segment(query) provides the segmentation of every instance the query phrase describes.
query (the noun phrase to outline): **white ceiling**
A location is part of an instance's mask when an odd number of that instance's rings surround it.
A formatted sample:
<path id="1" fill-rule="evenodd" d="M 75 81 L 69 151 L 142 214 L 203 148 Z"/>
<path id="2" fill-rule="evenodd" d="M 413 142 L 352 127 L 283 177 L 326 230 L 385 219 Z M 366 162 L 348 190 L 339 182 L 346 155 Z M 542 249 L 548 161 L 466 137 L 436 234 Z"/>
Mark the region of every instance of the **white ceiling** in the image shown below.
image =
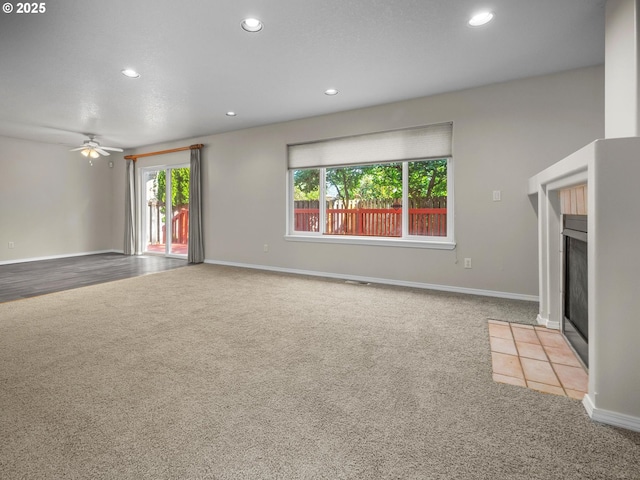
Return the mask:
<path id="1" fill-rule="evenodd" d="M 96 134 L 101 144 L 129 148 L 334 112 L 603 63 L 604 59 L 604 0 L 107 0 L 48 0 L 45 14 L 0 13 L 0 135 L 67 145 L 79 145 L 87 134 Z M 487 8 L 495 12 L 495 20 L 483 28 L 471 28 L 465 23 L 474 12 Z M 241 19 L 251 16 L 259 17 L 266 25 L 260 33 L 247 33 L 240 28 Z M 137 69 L 142 77 L 132 81 L 119 72 L 126 67 Z M 337 88 L 340 94 L 330 97 L 322 93 L 328 88 Z M 236 117 L 224 116 L 229 109 L 238 112 Z"/>

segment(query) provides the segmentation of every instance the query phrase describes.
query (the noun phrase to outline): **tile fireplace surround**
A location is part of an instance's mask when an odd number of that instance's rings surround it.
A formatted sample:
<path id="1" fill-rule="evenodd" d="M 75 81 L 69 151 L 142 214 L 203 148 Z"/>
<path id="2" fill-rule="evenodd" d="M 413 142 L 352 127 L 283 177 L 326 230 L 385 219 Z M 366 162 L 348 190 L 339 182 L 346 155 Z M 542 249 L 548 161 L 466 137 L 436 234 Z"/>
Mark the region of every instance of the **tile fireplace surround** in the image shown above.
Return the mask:
<path id="1" fill-rule="evenodd" d="M 597 140 L 529 179 L 529 194 L 537 199 L 539 261 L 539 306 L 538 323 L 552 329 L 559 329 L 562 312 L 562 244 L 561 237 L 560 190 L 586 183 L 589 189 L 588 202 L 589 221 L 588 250 L 589 375 L 588 392 L 583 401 L 583 405 L 593 420 L 640 432 L 640 308 L 640 292 L 637 287 L 640 274 L 640 255 L 637 250 L 640 243 L 640 235 L 638 182 L 640 178 L 640 137 Z"/>

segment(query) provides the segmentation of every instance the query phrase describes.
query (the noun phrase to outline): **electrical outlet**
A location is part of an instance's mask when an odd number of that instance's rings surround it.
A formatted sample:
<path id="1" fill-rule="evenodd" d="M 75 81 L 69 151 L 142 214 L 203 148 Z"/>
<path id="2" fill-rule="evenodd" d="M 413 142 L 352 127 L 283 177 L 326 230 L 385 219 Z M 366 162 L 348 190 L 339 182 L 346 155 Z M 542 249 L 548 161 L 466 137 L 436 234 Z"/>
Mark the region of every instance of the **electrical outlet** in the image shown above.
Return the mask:
<path id="1" fill-rule="evenodd" d="M 269 247 L 268 244 L 264 244 L 263 249 L 264 252 L 268 252 L 269 251 Z"/>
<path id="2" fill-rule="evenodd" d="M 493 191 L 493 201 L 501 201 L 501 192 L 500 190 L 497 190 Z"/>
<path id="3" fill-rule="evenodd" d="M 465 258 L 464 261 L 464 268 L 467 269 L 471 269 L 472 267 L 471 258 Z"/>
<path id="4" fill-rule="evenodd" d="M 8 247 L 9 249 L 13 249 L 15 246 L 14 242 L 10 241 L 9 243 L 8 241 Z"/>

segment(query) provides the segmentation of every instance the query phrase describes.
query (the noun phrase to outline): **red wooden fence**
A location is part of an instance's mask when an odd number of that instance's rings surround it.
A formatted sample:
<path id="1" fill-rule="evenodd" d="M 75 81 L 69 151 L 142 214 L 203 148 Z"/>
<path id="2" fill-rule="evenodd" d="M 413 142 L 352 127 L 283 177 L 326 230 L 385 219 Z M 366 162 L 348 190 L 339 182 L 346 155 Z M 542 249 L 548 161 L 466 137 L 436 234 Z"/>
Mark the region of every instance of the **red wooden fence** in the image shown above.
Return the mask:
<path id="1" fill-rule="evenodd" d="M 172 243 L 186 244 L 188 241 L 189 219 L 189 211 L 188 207 L 182 207 L 179 211 L 175 213 L 172 219 Z"/>
<path id="2" fill-rule="evenodd" d="M 175 212 L 171 220 L 172 243 L 177 244 L 188 244 L 189 216 L 189 208 L 186 206 Z M 163 245 L 166 243 L 166 228 L 163 224 L 161 228 L 162 236 L 161 241 L 157 242 Z M 153 232 L 153 223 L 150 223 L 150 232 Z M 160 221 L 155 224 L 158 228 L 160 225 Z M 149 243 L 152 244 L 156 243 L 150 239 Z M 158 213 L 156 218 L 160 218 Z"/>
<path id="3" fill-rule="evenodd" d="M 402 209 L 388 208 L 327 208 L 326 213 L 326 224 L 325 233 L 331 235 L 348 235 L 396 237 L 402 236 Z M 408 235 L 429 236 L 447 236 L 447 208 L 409 208 Z M 294 208 L 294 227 L 295 231 L 319 232 L 319 208 Z"/>

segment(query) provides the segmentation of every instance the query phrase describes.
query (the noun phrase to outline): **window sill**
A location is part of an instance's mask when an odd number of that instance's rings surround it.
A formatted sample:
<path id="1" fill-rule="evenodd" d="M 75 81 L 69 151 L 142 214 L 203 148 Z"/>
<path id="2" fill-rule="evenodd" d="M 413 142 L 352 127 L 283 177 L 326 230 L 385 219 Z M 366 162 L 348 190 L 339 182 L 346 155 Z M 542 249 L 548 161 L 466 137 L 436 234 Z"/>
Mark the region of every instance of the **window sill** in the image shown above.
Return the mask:
<path id="1" fill-rule="evenodd" d="M 323 243 L 361 245 L 376 246 L 389 246 L 409 248 L 437 249 L 442 250 L 453 250 L 456 246 L 455 242 L 447 241 L 433 241 L 411 240 L 395 238 L 379 238 L 351 236 L 330 236 L 308 235 L 285 235 L 285 240 L 298 242 Z"/>

